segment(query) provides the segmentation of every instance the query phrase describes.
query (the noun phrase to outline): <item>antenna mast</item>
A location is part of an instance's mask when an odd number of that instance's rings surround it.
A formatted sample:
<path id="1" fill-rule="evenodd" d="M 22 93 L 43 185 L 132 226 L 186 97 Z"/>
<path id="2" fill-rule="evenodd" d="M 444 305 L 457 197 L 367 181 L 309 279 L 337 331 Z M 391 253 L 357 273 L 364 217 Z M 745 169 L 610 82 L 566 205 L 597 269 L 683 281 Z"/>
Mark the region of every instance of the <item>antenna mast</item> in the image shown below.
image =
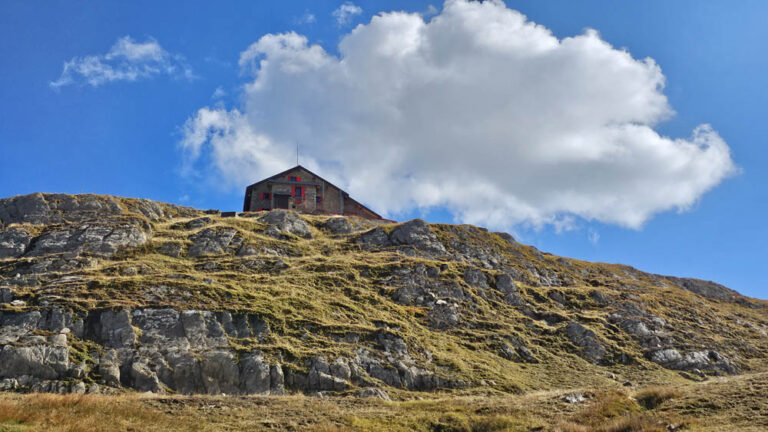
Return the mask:
<path id="1" fill-rule="evenodd" d="M 297 141 L 296 146 L 296 165 L 299 165 L 299 144 Z"/>

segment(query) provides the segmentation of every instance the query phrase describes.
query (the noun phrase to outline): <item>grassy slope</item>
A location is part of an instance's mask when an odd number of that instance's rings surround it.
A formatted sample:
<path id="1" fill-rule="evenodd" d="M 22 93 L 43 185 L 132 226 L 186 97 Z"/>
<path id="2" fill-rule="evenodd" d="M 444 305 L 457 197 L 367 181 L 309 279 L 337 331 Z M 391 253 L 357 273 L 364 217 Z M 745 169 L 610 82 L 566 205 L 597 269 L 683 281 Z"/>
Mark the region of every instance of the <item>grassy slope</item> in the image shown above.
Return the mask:
<path id="1" fill-rule="evenodd" d="M 232 341 L 243 349 L 259 348 L 267 355 L 301 367 L 301 359 L 319 354 L 351 357 L 360 345 L 370 344 L 380 332 L 387 331 L 404 338 L 414 359 L 431 362 L 435 369 L 475 384 L 470 390 L 421 394 L 387 389 L 396 402 L 334 398 L 321 400 L 299 396 L 260 398 L 169 397 L 165 398 L 21 395 L 3 395 L 0 404 L 0 431 L 17 429 L 11 423 L 20 422 L 19 430 L 239 430 L 247 426 L 262 428 L 389 430 L 522 430 L 556 424 L 562 430 L 652 430 L 658 417 L 671 424 L 679 420 L 698 430 L 731 430 L 726 424 L 767 428 L 765 399 L 768 340 L 759 330 L 768 326 L 765 309 L 751 309 L 735 303 L 707 299 L 626 266 L 586 262 L 547 255 L 470 226 L 431 225 L 444 245 L 463 244 L 495 253 L 522 275 L 522 297 L 541 311 L 548 311 L 588 325 L 606 345 L 631 355 L 638 363 L 630 365 L 597 366 L 579 357 L 558 331 L 566 322 L 553 325 L 524 316 L 519 310 L 463 282 L 464 271 L 478 262 L 410 257 L 392 248 L 373 252 L 362 250 L 346 236 L 332 236 L 321 228 L 326 217 L 302 216 L 312 225 L 313 239 L 277 240 L 262 234 L 265 226 L 254 219 L 213 217 L 212 227 L 233 227 L 250 244 L 266 253 L 249 257 L 227 255 L 199 258 L 171 258 L 157 253 L 158 246 L 171 240 L 187 245 L 193 232 L 182 227 L 190 216 L 154 223 L 132 213 L 152 227 L 153 237 L 150 244 L 112 259 L 96 261 L 95 266 L 65 274 L 46 274 L 41 287 L 27 287 L 15 292 L 34 306 L 40 299 L 81 310 L 121 306 L 246 311 L 262 316 L 272 329 L 264 343 L 248 339 Z M 616 306 L 600 306 L 588 296 L 594 288 L 614 300 L 641 303 L 648 312 L 667 321 L 683 351 L 715 347 L 738 363 L 746 375 L 694 383 L 643 358 L 641 347 L 629 335 L 607 321 Z M 382 282 L 398 268 L 422 265 L 442 268 L 440 279 L 460 285 L 472 297 L 468 305 L 462 305 L 462 324 L 448 331 L 428 327 L 423 308 L 401 305 L 391 300 L 395 289 Z M 649 411 L 621 394 L 635 394 L 620 385 L 627 380 L 638 386 L 671 385 L 683 393 Z M 516 363 L 498 356 L 498 344 L 514 337 L 523 342 L 541 362 L 537 364 Z M 554 288 L 536 286 L 526 265 L 557 274 L 568 286 Z M 560 402 L 561 390 L 578 388 L 595 395 L 587 407 Z M 567 306 L 547 299 L 547 293 L 555 288 L 568 298 Z M 338 338 L 351 332 L 361 336 L 360 343 L 347 343 Z M 19 261 L 0 261 L 0 270 L 6 275 Z M 617 422 L 639 422 L 641 428 L 622 429 Z M 619 406 L 620 420 L 603 415 Z M 104 409 L 111 421 L 109 428 L 98 418 Z M 28 226 L 28 230 L 39 232 L 51 227 Z M 751 322 L 759 327 L 743 326 L 740 321 Z"/>
<path id="2" fill-rule="evenodd" d="M 561 400 L 566 390 L 537 391 L 521 395 L 486 396 L 432 396 L 422 400 L 388 402 L 379 400 L 336 397 L 321 399 L 299 395 L 260 397 L 167 396 L 131 395 L 118 396 L 34 395 L 0 394 L 0 431 L 143 431 L 296 430 L 319 431 L 544 431 L 580 432 L 585 431 L 663 431 L 668 430 L 723 431 L 762 431 L 768 429 L 768 401 L 764 396 L 768 388 L 768 375 L 763 373 L 722 378 L 703 383 L 689 382 L 681 385 L 656 387 L 634 391 L 580 388 L 589 398 L 585 403 L 569 404 Z M 646 402 L 654 397 L 658 399 L 653 405 Z"/>
<path id="3" fill-rule="evenodd" d="M 265 225 L 252 218 L 224 218 L 213 216 L 212 228 L 234 227 L 247 243 L 261 250 L 270 249 L 281 253 L 247 257 L 228 255 L 200 258 L 170 258 L 155 251 L 168 240 L 190 245 L 189 236 L 195 232 L 183 228 L 188 217 L 153 223 L 136 214 L 128 214 L 152 226 L 153 236 L 150 244 L 111 260 L 99 260 L 95 266 L 65 275 L 46 275 L 52 282 L 20 293 L 30 299 L 42 299 L 82 310 L 120 306 L 130 307 L 167 306 L 186 309 L 246 311 L 260 315 L 269 323 L 272 331 L 264 343 L 247 339 L 232 341 L 245 350 L 258 346 L 268 357 L 279 356 L 288 363 L 322 353 L 332 359 L 341 355 L 352 357 L 360 344 L 340 341 L 340 336 L 355 332 L 365 345 L 383 330 L 395 333 L 406 341 L 412 358 L 425 361 L 430 357 L 437 368 L 480 387 L 472 392 L 513 392 L 582 386 L 611 386 L 626 380 L 646 384 L 684 381 L 678 374 L 643 359 L 641 348 L 629 335 L 608 322 L 606 316 L 617 309 L 598 305 L 588 295 L 596 287 L 609 297 L 640 302 L 649 313 L 664 318 L 691 350 L 716 346 L 745 369 L 763 369 L 768 340 L 759 330 L 735 324 L 737 316 L 768 327 L 766 312 L 726 302 L 710 300 L 662 282 L 657 278 L 626 266 L 584 262 L 543 254 L 530 247 L 512 244 L 497 235 L 470 226 L 431 225 L 444 245 L 466 245 L 496 254 L 521 274 L 523 297 L 538 308 L 587 324 L 607 345 L 627 353 L 639 362 L 633 365 L 596 366 L 573 353 L 577 350 L 557 332 L 565 323 L 553 325 L 526 317 L 517 309 L 464 283 L 462 275 L 472 262 L 409 257 L 393 249 L 371 252 L 363 250 L 346 236 L 332 236 L 321 228 L 326 217 L 302 215 L 312 226 L 313 238 L 280 240 L 262 235 Z M 442 267 L 441 280 L 459 285 L 472 296 L 468 306 L 462 305 L 462 324 L 450 330 L 436 330 L 426 325 L 424 308 L 400 305 L 390 298 L 395 289 L 381 282 L 397 268 L 418 266 Z M 542 361 L 537 364 L 515 363 L 498 356 L 498 345 L 511 337 L 522 341 Z M 558 275 L 568 286 L 555 288 L 534 286 L 526 265 Z M 569 302 L 566 307 L 545 297 L 553 288 L 565 294 Z M 277 262 L 288 264 L 286 269 L 276 269 Z M 165 286 L 159 295 L 152 287 Z M 359 219 L 358 224 L 371 224 Z"/>

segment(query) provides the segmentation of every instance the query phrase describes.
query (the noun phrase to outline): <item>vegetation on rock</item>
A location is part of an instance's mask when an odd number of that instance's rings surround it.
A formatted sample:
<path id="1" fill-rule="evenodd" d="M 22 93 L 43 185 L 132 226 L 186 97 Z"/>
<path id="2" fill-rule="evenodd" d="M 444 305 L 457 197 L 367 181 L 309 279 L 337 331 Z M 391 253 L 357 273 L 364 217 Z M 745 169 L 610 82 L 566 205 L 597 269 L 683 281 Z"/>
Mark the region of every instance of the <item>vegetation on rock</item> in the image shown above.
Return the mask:
<path id="1" fill-rule="evenodd" d="M 593 263 L 554 256 L 516 242 L 509 235 L 467 225 L 428 224 L 420 219 L 392 225 L 363 219 L 307 215 L 278 211 L 225 218 L 216 213 L 149 201 L 108 196 L 35 194 L 0 200 L 0 386 L 3 390 L 90 393 L 112 393 L 130 389 L 163 393 L 253 394 L 314 393 L 408 399 L 415 396 L 490 397 L 574 388 L 605 389 L 666 384 L 689 385 L 712 376 L 762 373 L 768 363 L 768 302 L 744 297 L 716 283 L 648 274 L 624 265 Z M 648 394 L 629 404 L 626 393 L 612 393 L 621 416 L 633 412 L 635 422 L 647 410 L 665 407 L 672 393 Z M 434 430 L 480 430 L 471 425 L 505 420 L 461 415 Z M 605 424 L 606 418 L 590 421 L 588 412 L 576 427 Z"/>

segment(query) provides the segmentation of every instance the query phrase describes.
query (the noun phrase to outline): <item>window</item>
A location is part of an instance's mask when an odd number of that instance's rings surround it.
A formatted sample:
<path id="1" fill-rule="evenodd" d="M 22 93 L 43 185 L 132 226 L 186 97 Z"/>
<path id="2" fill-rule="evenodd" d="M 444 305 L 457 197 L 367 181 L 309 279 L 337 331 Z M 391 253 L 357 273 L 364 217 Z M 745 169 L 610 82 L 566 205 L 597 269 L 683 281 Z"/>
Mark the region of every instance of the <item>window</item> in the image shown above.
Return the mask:
<path id="1" fill-rule="evenodd" d="M 316 196 L 316 202 L 317 204 L 321 204 L 322 202 L 322 196 Z"/>
<path id="2" fill-rule="evenodd" d="M 292 176 L 290 176 L 289 179 L 289 181 L 296 182 L 298 181 L 298 177 Z"/>
<path id="3" fill-rule="evenodd" d="M 294 196 L 297 197 L 301 197 L 303 196 L 302 191 L 302 187 L 296 186 L 298 187 L 294 187 Z"/>
<path id="4" fill-rule="evenodd" d="M 270 193 L 266 192 L 265 192 L 261 194 L 261 199 L 264 200 L 269 200 L 270 198 Z"/>

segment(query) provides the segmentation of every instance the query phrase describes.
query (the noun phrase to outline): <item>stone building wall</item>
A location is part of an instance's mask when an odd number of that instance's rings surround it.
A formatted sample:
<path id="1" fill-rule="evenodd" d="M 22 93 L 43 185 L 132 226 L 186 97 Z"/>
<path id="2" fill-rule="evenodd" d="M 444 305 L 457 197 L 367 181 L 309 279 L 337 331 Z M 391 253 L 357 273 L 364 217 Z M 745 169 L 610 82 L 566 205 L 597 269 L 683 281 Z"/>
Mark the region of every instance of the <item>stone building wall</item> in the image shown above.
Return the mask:
<path id="1" fill-rule="evenodd" d="M 346 214 L 378 219 L 377 215 L 354 200 L 338 188 L 319 177 L 301 167 L 297 167 L 287 172 L 283 173 L 278 177 L 249 186 L 246 190 L 244 206 L 244 211 L 256 211 L 274 208 L 278 208 L 273 195 L 280 193 L 291 195 L 289 202 L 289 209 L 322 214 Z M 296 199 L 293 193 L 296 186 L 304 187 L 304 193 L 302 199 Z M 274 181 L 290 181 L 291 177 L 299 178 L 299 182 L 287 184 L 278 183 Z"/>

